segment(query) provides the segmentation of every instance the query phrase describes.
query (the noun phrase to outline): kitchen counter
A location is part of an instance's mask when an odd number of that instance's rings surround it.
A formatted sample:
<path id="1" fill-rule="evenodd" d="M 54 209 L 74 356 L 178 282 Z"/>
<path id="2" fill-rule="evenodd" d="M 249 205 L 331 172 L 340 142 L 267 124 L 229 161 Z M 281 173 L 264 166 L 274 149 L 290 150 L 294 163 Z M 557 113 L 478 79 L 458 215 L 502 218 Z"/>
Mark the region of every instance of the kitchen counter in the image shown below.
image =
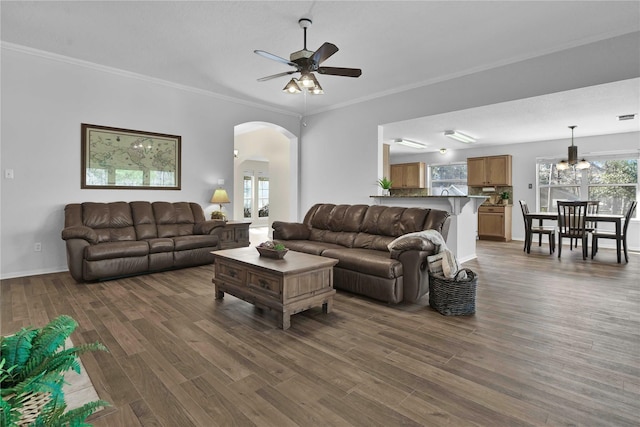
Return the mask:
<path id="1" fill-rule="evenodd" d="M 432 201 L 446 201 L 450 206 L 450 208 L 446 210 L 453 215 L 459 215 L 466 204 L 472 201 L 473 210 L 476 214 L 479 206 L 483 204 L 488 198 L 487 196 L 473 195 L 466 195 L 462 196 L 454 195 L 431 195 L 427 196 L 421 195 L 390 195 L 388 196 L 369 196 L 372 198 L 380 200 L 379 204 L 388 204 L 386 203 L 382 203 L 382 200 L 393 200 L 412 199 L 414 200 L 419 199 L 423 199 L 427 202 Z"/>

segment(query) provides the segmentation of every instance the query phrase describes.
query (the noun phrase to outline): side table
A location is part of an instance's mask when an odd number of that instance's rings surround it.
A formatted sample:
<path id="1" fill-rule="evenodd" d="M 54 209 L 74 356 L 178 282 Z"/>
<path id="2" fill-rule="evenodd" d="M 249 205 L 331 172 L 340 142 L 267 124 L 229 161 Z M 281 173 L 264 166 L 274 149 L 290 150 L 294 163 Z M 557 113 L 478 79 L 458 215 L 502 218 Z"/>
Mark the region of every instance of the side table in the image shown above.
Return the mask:
<path id="1" fill-rule="evenodd" d="M 225 226 L 220 237 L 221 241 L 221 249 L 227 249 L 245 247 L 250 246 L 249 229 L 251 222 L 229 220 L 229 221 L 225 222 Z"/>

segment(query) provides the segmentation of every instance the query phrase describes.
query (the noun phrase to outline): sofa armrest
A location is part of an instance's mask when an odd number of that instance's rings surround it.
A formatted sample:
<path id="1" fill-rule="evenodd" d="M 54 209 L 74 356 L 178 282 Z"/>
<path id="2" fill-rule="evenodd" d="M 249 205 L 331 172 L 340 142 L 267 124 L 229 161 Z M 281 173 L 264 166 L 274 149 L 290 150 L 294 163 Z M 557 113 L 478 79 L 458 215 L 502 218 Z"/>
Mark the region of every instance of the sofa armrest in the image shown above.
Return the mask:
<path id="1" fill-rule="evenodd" d="M 272 223 L 273 233 L 273 239 L 284 240 L 308 240 L 310 236 L 311 229 L 307 224 L 299 223 L 284 222 L 280 221 L 275 221 Z"/>
<path id="2" fill-rule="evenodd" d="M 429 289 L 429 272 L 428 268 L 427 257 L 435 253 L 430 251 L 407 250 L 407 251 L 398 252 L 392 257 L 399 260 L 403 266 L 403 301 L 412 303 L 418 300 L 428 293 Z"/>
<path id="3" fill-rule="evenodd" d="M 85 240 L 92 244 L 98 244 L 98 237 L 96 232 L 92 229 L 88 227 L 84 226 L 72 226 L 62 229 L 62 240 L 79 239 Z"/>
<path id="4" fill-rule="evenodd" d="M 83 266 L 85 249 L 91 245 L 87 240 L 76 238 L 70 238 L 66 240 L 66 248 L 67 262 L 70 274 L 78 282 L 84 282 L 83 271 Z"/>
<path id="5" fill-rule="evenodd" d="M 388 248 L 392 258 L 397 259 L 400 253 L 404 251 L 426 251 L 432 253 L 436 252 L 445 242 L 443 237 L 436 230 L 425 230 L 420 232 L 408 233 L 400 236 L 388 244 Z"/>
<path id="6" fill-rule="evenodd" d="M 220 235 L 225 225 L 224 221 L 209 220 L 195 224 L 194 232 L 201 235 L 208 234 Z"/>

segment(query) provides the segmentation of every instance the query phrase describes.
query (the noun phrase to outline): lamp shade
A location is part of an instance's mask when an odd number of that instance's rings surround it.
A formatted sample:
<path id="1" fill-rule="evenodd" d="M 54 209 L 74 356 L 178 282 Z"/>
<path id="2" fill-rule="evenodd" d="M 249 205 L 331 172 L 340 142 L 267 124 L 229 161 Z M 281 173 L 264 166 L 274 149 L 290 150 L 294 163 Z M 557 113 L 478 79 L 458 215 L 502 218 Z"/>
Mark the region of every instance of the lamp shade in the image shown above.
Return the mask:
<path id="1" fill-rule="evenodd" d="M 230 203 L 230 200 L 226 191 L 226 190 L 219 188 L 220 189 L 216 189 L 211 199 L 211 203 L 216 203 L 221 204 L 226 203 Z"/>

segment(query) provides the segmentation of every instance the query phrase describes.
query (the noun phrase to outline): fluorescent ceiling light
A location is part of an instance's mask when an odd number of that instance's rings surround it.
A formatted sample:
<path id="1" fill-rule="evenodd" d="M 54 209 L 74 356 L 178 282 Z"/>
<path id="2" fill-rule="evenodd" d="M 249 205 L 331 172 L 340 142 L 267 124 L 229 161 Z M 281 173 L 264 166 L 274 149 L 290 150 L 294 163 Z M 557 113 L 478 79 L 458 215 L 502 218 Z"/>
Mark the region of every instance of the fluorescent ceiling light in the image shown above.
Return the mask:
<path id="1" fill-rule="evenodd" d="M 426 145 L 421 143 L 416 142 L 404 139 L 395 139 L 394 142 L 408 147 L 421 149 L 426 148 Z"/>
<path id="2" fill-rule="evenodd" d="M 452 130 L 448 130 L 444 132 L 444 135 L 448 137 L 464 143 L 473 143 L 477 141 L 474 138 L 457 131 Z"/>

